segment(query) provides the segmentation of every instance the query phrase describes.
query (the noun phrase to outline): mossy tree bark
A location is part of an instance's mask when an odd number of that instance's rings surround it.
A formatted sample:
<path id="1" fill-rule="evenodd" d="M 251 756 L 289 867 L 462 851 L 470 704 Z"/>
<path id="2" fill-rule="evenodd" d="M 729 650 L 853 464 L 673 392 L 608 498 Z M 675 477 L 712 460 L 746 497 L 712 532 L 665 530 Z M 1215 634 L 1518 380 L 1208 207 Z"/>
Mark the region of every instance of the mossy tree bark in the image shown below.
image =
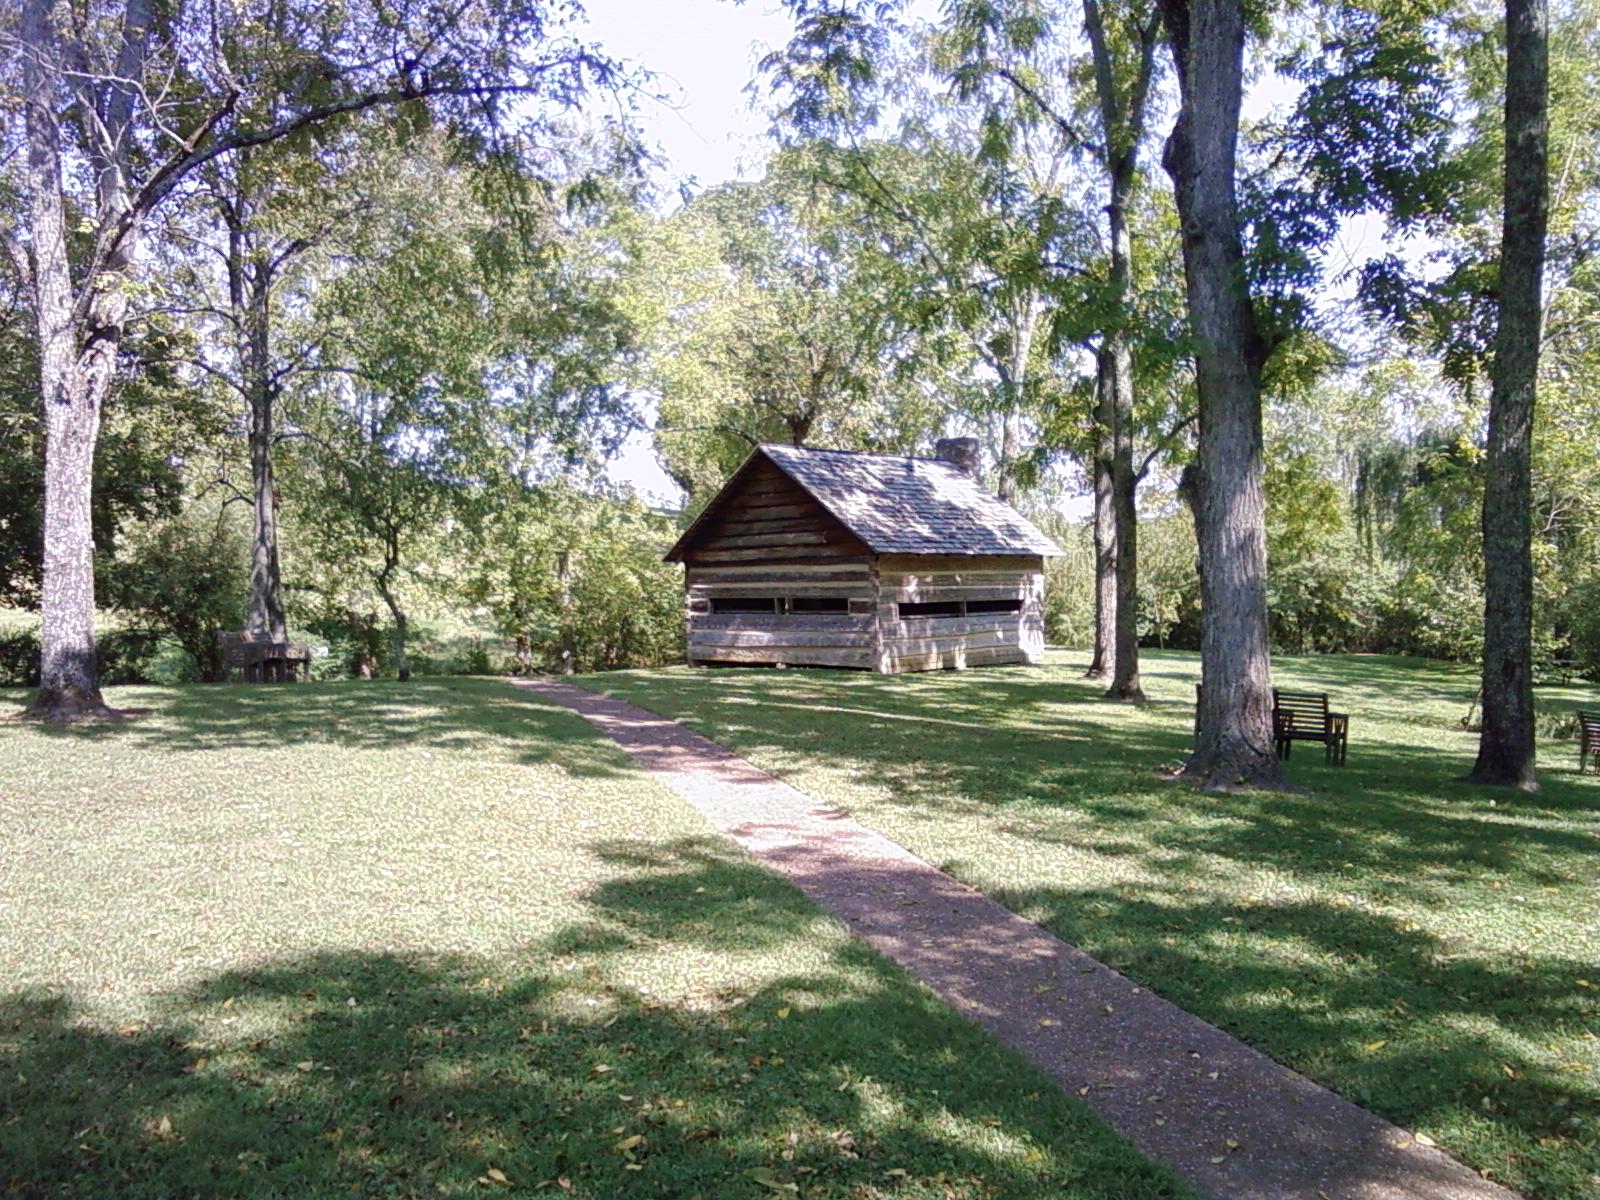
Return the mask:
<path id="1" fill-rule="evenodd" d="M 1531 449 L 1541 331 L 1543 273 L 1548 215 L 1548 14 L 1546 0 L 1506 0 L 1506 45 L 1504 207 L 1499 284 L 1499 306 L 1490 404 L 1485 496 L 1482 520 L 1485 598 L 1482 719 L 1479 752 L 1470 778 L 1473 782 L 1532 790 L 1537 788 L 1532 673 Z"/>

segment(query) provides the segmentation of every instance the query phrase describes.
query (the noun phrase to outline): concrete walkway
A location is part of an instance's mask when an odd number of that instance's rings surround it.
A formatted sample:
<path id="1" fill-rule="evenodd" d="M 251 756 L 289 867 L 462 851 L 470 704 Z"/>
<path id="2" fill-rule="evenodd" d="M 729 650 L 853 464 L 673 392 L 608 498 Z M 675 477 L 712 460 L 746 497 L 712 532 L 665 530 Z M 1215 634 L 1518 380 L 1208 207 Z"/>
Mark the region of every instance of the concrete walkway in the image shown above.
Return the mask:
<path id="1" fill-rule="evenodd" d="M 849 925 L 857 937 L 907 968 L 950 1004 L 1017 1049 L 1153 1159 L 1166 1162 L 1203 1195 L 1227 1200 L 1511 1200 L 1514 1195 L 1417 1139 L 1146 990 L 1036 925 L 929 865 L 896 843 L 775 779 L 719 745 L 644 709 L 558 681 L 542 680 L 518 684 L 578 712 L 707 816 L 717 828 Z"/>

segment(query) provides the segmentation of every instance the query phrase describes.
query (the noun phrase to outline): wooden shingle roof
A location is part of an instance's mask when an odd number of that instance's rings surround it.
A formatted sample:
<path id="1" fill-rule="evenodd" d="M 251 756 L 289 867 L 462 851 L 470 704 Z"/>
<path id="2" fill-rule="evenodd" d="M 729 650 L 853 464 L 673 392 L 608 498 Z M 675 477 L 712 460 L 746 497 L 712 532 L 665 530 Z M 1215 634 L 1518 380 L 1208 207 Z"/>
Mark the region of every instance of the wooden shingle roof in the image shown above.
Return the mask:
<path id="1" fill-rule="evenodd" d="M 1059 556 L 1062 552 L 1050 538 L 1009 505 L 985 491 L 981 483 L 944 460 L 766 444 L 758 448 L 666 556 L 675 561 L 690 544 L 702 520 L 717 508 L 745 471 L 758 458 L 768 459 L 876 554 Z"/>

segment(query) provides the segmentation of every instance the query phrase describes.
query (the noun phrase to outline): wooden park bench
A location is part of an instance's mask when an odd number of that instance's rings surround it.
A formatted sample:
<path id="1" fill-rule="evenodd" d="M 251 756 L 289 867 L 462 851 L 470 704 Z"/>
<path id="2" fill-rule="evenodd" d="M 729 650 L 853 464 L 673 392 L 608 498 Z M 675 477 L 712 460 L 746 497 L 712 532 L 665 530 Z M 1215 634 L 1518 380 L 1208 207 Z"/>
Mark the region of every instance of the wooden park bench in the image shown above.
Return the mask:
<path id="1" fill-rule="evenodd" d="M 309 646 L 290 642 L 275 642 L 247 631 L 219 633 L 225 668 L 229 677 L 237 670 L 242 682 L 280 682 L 309 677 L 311 655 Z"/>
<path id="2" fill-rule="evenodd" d="M 1327 696 L 1321 693 L 1296 693 L 1274 689 L 1273 730 L 1275 752 L 1280 759 L 1288 759 L 1293 741 L 1316 741 L 1325 745 L 1325 760 L 1332 765 L 1343 765 L 1346 760 L 1348 736 L 1348 714 L 1329 712 Z M 1195 735 L 1199 735 L 1202 686 L 1196 685 Z"/>
<path id="3" fill-rule="evenodd" d="M 1275 746 L 1280 759 L 1288 759 L 1294 741 L 1315 741 L 1325 745 L 1325 762 L 1342 766 L 1346 758 L 1348 735 L 1348 714 L 1329 712 L 1327 695 L 1322 693 L 1298 693 L 1274 689 L 1274 706 L 1273 717 Z"/>
<path id="4" fill-rule="evenodd" d="M 1579 770 L 1581 775 L 1586 772 L 1589 763 L 1592 759 L 1596 770 L 1600 774 L 1600 711 L 1590 712 L 1579 710 L 1577 714 L 1580 741 L 1579 756 Z"/>

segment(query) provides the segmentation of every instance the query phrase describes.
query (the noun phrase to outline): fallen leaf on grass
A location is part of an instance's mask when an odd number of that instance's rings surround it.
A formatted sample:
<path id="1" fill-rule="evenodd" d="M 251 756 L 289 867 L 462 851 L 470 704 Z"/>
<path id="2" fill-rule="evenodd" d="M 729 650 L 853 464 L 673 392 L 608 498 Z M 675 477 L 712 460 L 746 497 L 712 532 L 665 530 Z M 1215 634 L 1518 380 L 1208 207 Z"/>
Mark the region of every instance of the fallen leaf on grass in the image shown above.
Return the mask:
<path id="1" fill-rule="evenodd" d="M 756 1168 L 746 1172 L 747 1177 L 762 1186 L 777 1192 L 788 1193 L 798 1193 L 797 1185 L 782 1180 L 771 1170 L 764 1168 Z"/>

